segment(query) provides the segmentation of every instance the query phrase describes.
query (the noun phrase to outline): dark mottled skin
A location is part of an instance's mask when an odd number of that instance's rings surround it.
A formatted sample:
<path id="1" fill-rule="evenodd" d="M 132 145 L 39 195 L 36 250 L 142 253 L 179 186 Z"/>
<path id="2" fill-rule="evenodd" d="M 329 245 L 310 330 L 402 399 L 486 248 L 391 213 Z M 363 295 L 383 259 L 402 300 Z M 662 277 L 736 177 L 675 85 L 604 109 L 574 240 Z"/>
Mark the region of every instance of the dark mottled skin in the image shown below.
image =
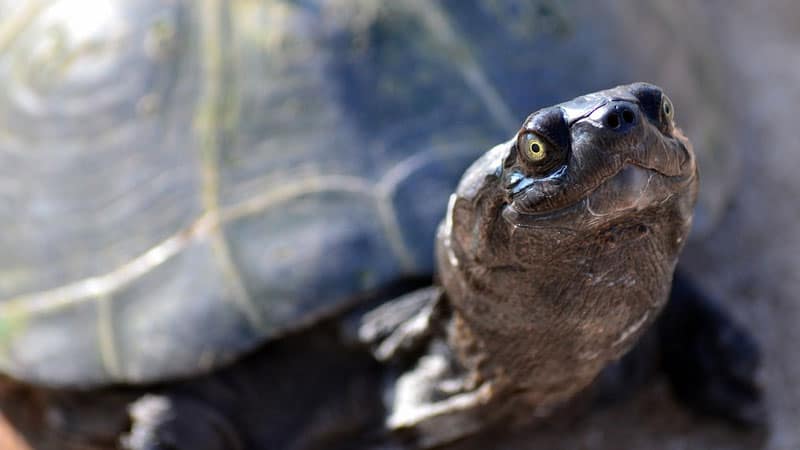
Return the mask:
<path id="1" fill-rule="evenodd" d="M 660 93 L 655 87 L 636 85 L 598 93 L 585 105 L 568 107 L 572 115 L 568 117 L 562 105 L 541 110 L 528 117 L 519 135 L 532 131 L 541 136 L 564 135 L 558 151 L 565 167 L 556 177 L 538 176 L 526 191 L 511 196 L 508 179 L 516 168 L 526 174 L 527 164 L 516 138 L 491 151 L 468 170 L 452 201 L 451 220 L 441 228 L 438 238 L 438 261 L 442 282 L 454 311 L 455 333 L 449 338 L 468 368 L 480 374 L 480 379 L 512 386 L 538 405 L 557 404 L 586 386 L 609 361 L 623 355 L 654 319 L 666 301 L 673 271 L 690 226 L 691 211 L 696 197 L 696 169 L 690 145 L 661 110 Z M 607 196 L 620 194 L 602 191 L 602 185 L 631 164 L 650 178 L 645 200 L 633 206 L 617 199 L 603 199 L 609 213 L 601 217 L 591 213 L 585 199 L 592 193 Z M 620 115 L 620 108 L 632 113 L 630 125 L 621 120 L 616 128 L 605 125 L 609 115 Z M 657 107 L 647 110 L 632 92 L 646 99 L 658 97 Z M 636 189 L 620 183 L 619 189 Z"/>

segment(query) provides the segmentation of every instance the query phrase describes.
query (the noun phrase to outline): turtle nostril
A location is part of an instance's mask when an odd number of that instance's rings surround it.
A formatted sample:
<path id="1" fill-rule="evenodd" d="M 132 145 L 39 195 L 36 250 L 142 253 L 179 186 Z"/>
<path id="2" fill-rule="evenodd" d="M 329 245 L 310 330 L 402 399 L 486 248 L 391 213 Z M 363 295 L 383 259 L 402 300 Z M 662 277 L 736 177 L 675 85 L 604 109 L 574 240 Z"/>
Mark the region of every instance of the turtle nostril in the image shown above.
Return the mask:
<path id="1" fill-rule="evenodd" d="M 635 116 L 633 112 L 629 109 L 625 109 L 622 113 L 622 118 L 625 123 L 629 124 L 633 124 L 635 121 Z"/>
<path id="2" fill-rule="evenodd" d="M 615 113 L 617 112 L 611 112 L 613 113 L 607 115 L 605 119 L 605 125 L 610 128 L 615 129 L 619 127 L 621 123 L 620 120 L 619 114 Z"/>
<path id="3" fill-rule="evenodd" d="M 637 127 L 640 120 L 638 111 L 635 105 L 631 102 L 624 100 L 614 100 L 599 108 L 592 112 L 589 116 L 597 124 L 615 133 L 626 133 Z"/>

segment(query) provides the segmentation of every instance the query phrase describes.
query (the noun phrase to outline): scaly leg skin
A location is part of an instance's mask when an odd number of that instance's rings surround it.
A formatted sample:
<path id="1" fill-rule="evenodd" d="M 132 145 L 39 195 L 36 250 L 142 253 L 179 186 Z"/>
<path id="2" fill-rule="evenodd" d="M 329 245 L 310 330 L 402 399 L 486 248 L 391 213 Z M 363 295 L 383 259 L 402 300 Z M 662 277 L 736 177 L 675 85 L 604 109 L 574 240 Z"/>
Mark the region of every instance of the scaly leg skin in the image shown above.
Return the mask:
<path id="1" fill-rule="evenodd" d="M 767 415 L 756 377 L 760 361 L 760 354 L 757 344 L 747 330 L 738 323 L 680 273 L 676 273 L 669 302 L 658 322 L 662 364 L 676 396 L 689 407 L 701 413 L 719 417 L 737 426 L 748 427 L 762 427 L 766 425 Z"/>
<path id="2" fill-rule="evenodd" d="M 144 395 L 131 406 L 130 413 L 133 422 L 130 434 L 123 439 L 123 447 L 134 450 L 245 450 L 237 432 L 224 416 L 210 407 L 196 400 L 174 396 L 151 395 Z"/>
<path id="3" fill-rule="evenodd" d="M 444 444 L 476 432 L 492 421 L 492 410 L 499 417 L 513 407 L 511 402 L 488 409 L 487 403 L 494 401 L 493 385 L 485 383 L 475 386 L 466 370 L 461 368 L 446 342 L 446 315 L 443 289 L 435 286 L 416 290 L 384 304 L 362 316 L 358 335 L 361 342 L 370 345 L 375 359 L 394 366 L 387 379 L 384 397 L 388 414 L 384 425 L 406 445 L 416 448 L 428 448 Z"/>

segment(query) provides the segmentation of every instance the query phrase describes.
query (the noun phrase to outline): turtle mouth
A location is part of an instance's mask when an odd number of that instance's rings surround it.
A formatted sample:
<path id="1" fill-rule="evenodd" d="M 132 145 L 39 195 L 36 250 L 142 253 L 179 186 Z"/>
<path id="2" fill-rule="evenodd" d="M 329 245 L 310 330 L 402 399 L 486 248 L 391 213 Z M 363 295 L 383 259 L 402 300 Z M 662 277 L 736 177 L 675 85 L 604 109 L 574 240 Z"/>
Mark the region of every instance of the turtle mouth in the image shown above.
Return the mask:
<path id="1" fill-rule="evenodd" d="M 616 173 L 604 180 L 585 196 L 583 203 L 590 214 L 595 217 L 617 215 L 631 211 L 639 211 L 665 202 L 677 195 L 682 195 L 691 190 L 691 185 L 696 182 L 696 163 L 691 145 L 680 129 L 675 128 L 666 146 L 650 146 L 635 159 L 626 161 Z"/>
<path id="2" fill-rule="evenodd" d="M 638 212 L 668 201 L 674 197 L 686 195 L 695 181 L 695 171 L 674 175 L 637 162 L 627 162 L 614 174 L 601 181 L 597 186 L 575 201 L 560 208 L 548 209 L 536 212 L 521 210 L 515 201 L 507 204 L 502 213 L 504 219 L 515 226 L 521 227 L 564 226 L 581 222 L 580 217 L 584 217 L 593 222 L 600 219 L 612 219 L 633 212 Z"/>
<path id="3" fill-rule="evenodd" d="M 616 174 L 603 182 L 580 203 L 585 203 L 586 210 L 593 216 L 598 217 L 613 215 L 632 210 L 639 211 L 666 201 L 683 190 L 680 185 L 689 182 L 689 176 L 669 176 L 655 169 L 631 163 L 627 163 Z"/>

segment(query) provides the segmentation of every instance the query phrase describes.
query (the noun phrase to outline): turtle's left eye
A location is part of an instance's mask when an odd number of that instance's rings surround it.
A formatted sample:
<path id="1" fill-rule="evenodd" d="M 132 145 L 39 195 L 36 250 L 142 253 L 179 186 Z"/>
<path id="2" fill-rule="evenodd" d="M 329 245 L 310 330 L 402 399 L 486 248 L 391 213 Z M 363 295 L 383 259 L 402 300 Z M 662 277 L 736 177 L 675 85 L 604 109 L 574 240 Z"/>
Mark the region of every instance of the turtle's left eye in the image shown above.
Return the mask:
<path id="1" fill-rule="evenodd" d="M 662 94 L 662 99 L 661 108 L 664 118 L 670 121 L 674 120 L 674 109 L 673 105 L 671 101 L 667 96 Z"/>
<path id="2" fill-rule="evenodd" d="M 533 162 L 543 161 L 548 156 L 548 145 L 543 140 L 533 133 L 525 133 L 520 140 L 521 150 L 529 160 Z"/>
<path id="3" fill-rule="evenodd" d="M 558 167 L 565 163 L 566 151 L 552 144 L 550 140 L 543 137 L 536 133 L 526 130 L 520 134 L 517 140 L 517 147 L 518 151 L 521 155 L 522 163 L 526 167 L 529 174 L 535 176 L 543 176 L 548 174 Z"/>

